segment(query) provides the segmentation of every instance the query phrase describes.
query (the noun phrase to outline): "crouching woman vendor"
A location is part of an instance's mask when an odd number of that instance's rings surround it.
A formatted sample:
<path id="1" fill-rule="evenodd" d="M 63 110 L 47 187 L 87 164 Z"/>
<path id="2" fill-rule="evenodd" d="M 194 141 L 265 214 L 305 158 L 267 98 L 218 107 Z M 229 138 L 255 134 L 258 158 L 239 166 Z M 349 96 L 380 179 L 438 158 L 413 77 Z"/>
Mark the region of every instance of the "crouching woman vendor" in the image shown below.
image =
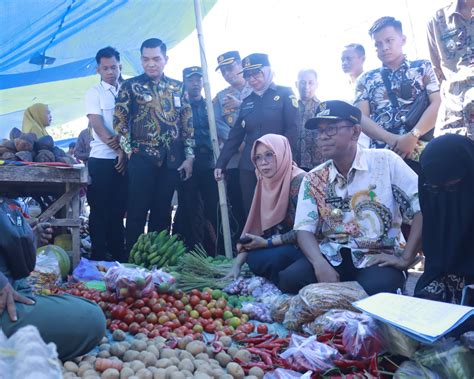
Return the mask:
<path id="1" fill-rule="evenodd" d="M 248 218 L 244 227 L 241 239 L 237 246 L 239 254 L 229 275 L 235 278 L 239 275 L 242 266 L 246 261 L 254 275 L 265 277 L 274 283 L 284 292 L 294 292 L 292 286 L 292 277 L 294 273 L 292 265 L 304 256 L 296 245 L 296 233 L 293 229 L 294 219 L 299 188 L 305 173 L 294 164 L 291 149 L 287 138 L 283 136 L 274 134 L 267 134 L 256 140 L 251 150 L 251 159 L 256 168 L 256 172 L 258 180 Z"/>
<path id="2" fill-rule="evenodd" d="M 32 325 L 38 328 L 41 336 L 46 343 L 52 342 L 56 344 L 60 360 L 67 360 L 86 353 L 96 346 L 105 334 L 106 321 L 102 311 L 96 304 L 85 299 L 69 295 L 32 296 L 31 291 L 24 280 L 34 268 L 36 259 L 36 243 L 45 245 L 52 236 L 51 224 L 41 223 L 32 228 L 23 216 L 20 208 L 16 202 L 0 196 L 0 328 L 7 337 L 13 334 L 19 329 L 27 325 Z"/>

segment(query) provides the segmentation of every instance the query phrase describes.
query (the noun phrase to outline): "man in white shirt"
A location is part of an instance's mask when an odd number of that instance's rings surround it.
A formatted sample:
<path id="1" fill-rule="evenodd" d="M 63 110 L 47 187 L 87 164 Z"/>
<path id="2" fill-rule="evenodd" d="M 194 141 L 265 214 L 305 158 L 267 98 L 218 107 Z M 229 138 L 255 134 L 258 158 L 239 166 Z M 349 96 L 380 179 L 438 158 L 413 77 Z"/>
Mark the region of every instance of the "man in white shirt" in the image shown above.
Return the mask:
<path id="1" fill-rule="evenodd" d="M 91 260 L 114 260 L 123 261 L 127 259 L 124 253 L 124 233 L 123 218 L 125 213 L 127 201 L 127 183 L 125 175 L 125 154 L 121 149 L 115 132 L 113 128 L 113 117 L 116 97 L 119 89 L 119 80 L 121 71 L 120 54 L 113 47 L 107 47 L 98 51 L 96 56 L 97 72 L 100 76 L 100 82 L 88 90 L 85 97 L 87 116 L 92 127 L 92 135 L 91 148 L 88 166 L 91 182 L 88 188 L 87 196 L 90 209 L 89 227 L 92 246 Z"/>
<path id="2" fill-rule="evenodd" d="M 306 257 L 295 263 L 292 268 L 298 279 L 294 286 L 302 286 L 314 282 L 357 281 L 369 295 L 381 292 L 393 292 L 404 286 L 404 272 L 413 261 L 421 246 L 422 219 L 418 198 L 418 182 L 416 174 L 394 152 L 384 149 L 363 149 L 357 143 L 360 132 L 361 111 L 343 101 L 326 101 L 319 106 L 316 116 L 305 124 L 306 128 L 314 129 L 318 134 L 318 143 L 322 153 L 329 160 L 311 171 L 304 178 L 300 188 L 294 226 L 297 231 L 298 245 Z M 413 223 L 410 236 L 406 244 L 400 231 L 402 221 Z"/>

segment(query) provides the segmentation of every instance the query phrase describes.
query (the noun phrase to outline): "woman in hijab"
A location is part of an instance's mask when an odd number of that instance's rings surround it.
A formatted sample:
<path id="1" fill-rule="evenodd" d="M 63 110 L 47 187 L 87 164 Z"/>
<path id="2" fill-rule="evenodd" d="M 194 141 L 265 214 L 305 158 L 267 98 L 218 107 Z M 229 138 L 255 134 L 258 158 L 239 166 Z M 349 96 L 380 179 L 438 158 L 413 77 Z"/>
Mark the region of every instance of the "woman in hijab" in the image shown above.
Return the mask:
<path id="1" fill-rule="evenodd" d="M 422 239 L 425 258 L 425 271 L 417 283 L 415 290 L 415 296 L 451 303 L 460 303 L 462 290 L 467 284 L 474 284 L 474 141 L 459 135 L 450 134 L 439 137 L 429 143 L 420 158 L 421 172 L 419 179 L 419 194 L 421 210 L 423 215 L 423 232 Z"/>
<path id="2" fill-rule="evenodd" d="M 257 179 L 255 175 L 250 153 L 254 141 L 266 134 L 272 133 L 287 136 L 291 147 L 296 148 L 298 113 L 298 105 L 297 100 L 290 88 L 274 85 L 273 80 L 273 75 L 267 54 L 252 54 L 242 60 L 243 74 L 244 78 L 252 89 L 252 93 L 243 100 L 238 117 L 230 131 L 229 136 L 224 144 L 215 169 L 214 174 L 217 181 L 222 180 L 222 172 L 226 167 L 233 155 L 238 152 L 241 144 L 245 141 L 239 164 L 240 186 L 242 191 L 243 205 L 248 216 Z"/>
<path id="3" fill-rule="evenodd" d="M 291 149 L 287 138 L 283 136 L 274 134 L 268 134 L 254 141 L 251 153 L 252 161 L 256 168 L 257 182 L 249 215 L 237 247 L 239 254 L 229 275 L 235 278 L 239 275 L 242 264 L 247 262 L 254 273 L 270 280 L 284 290 L 291 286 L 287 278 L 283 279 L 281 272 L 287 269 L 303 255 L 296 246 L 296 234 L 293 227 L 299 189 L 300 185 L 305 173 L 294 164 Z"/>
<path id="4" fill-rule="evenodd" d="M 32 133 L 36 134 L 38 138 L 43 136 L 47 136 L 48 134 L 45 128 L 51 124 L 52 118 L 48 105 L 40 103 L 36 103 L 26 109 L 24 113 L 22 128 L 22 133 Z"/>

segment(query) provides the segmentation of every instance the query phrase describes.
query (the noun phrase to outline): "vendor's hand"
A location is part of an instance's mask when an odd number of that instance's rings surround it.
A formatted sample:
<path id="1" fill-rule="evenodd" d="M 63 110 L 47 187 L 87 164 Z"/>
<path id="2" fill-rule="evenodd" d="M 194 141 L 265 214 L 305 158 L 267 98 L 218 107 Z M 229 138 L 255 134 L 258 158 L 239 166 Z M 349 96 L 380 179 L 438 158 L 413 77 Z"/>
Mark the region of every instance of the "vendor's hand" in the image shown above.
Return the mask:
<path id="1" fill-rule="evenodd" d="M 321 261 L 321 263 L 320 263 L 315 266 L 313 264 L 315 275 L 318 281 L 318 283 L 324 283 L 339 282 L 340 280 L 338 272 L 326 261 Z"/>
<path id="2" fill-rule="evenodd" d="M 234 96 L 229 94 L 227 95 L 226 95 L 223 101 L 223 105 L 225 109 L 239 109 L 242 103 L 243 102 Z"/>
<path id="3" fill-rule="evenodd" d="M 183 162 L 178 168 L 177 170 L 179 171 L 184 170 L 185 174 L 184 179 L 182 180 L 187 180 L 192 176 L 193 166 L 193 158 L 186 158 Z"/>
<path id="4" fill-rule="evenodd" d="M 33 230 L 36 236 L 38 246 L 42 246 L 48 244 L 51 240 L 53 237 L 53 230 L 50 223 L 46 222 L 42 222 L 37 224 L 33 227 Z"/>
<path id="5" fill-rule="evenodd" d="M 36 304 L 34 301 L 20 294 L 14 290 L 10 283 L 7 283 L 0 291 L 0 316 L 2 315 L 6 306 L 10 320 L 14 322 L 18 320 L 17 316 L 15 302 L 18 302 L 30 305 Z"/>
<path id="6" fill-rule="evenodd" d="M 252 241 L 248 243 L 242 245 L 242 249 L 245 251 L 260 249 L 268 247 L 268 244 L 267 240 L 259 236 L 247 233 L 246 232 L 245 237 L 248 237 L 252 239 Z"/>
<path id="7" fill-rule="evenodd" d="M 396 153 L 402 158 L 404 159 L 410 155 L 414 150 L 417 144 L 418 140 L 413 134 L 409 133 L 406 134 L 398 137 L 392 149 Z"/>
<path id="8" fill-rule="evenodd" d="M 235 263 L 229 272 L 223 279 L 225 280 L 229 279 L 236 280 L 239 276 L 241 271 L 241 267 L 238 265 L 236 264 Z"/>
<path id="9" fill-rule="evenodd" d="M 111 149 L 115 150 L 119 150 L 120 148 L 120 137 L 119 135 L 115 135 L 113 136 L 109 136 L 106 141 L 106 143 Z"/>
<path id="10" fill-rule="evenodd" d="M 380 267 L 386 267 L 390 266 L 402 271 L 407 269 L 410 265 L 411 262 L 408 261 L 402 257 L 396 256 L 392 254 L 381 253 L 373 255 L 367 263 L 366 267 L 374 266 L 376 265 Z"/>
<path id="11" fill-rule="evenodd" d="M 214 177 L 216 181 L 218 181 L 222 180 L 224 176 L 223 171 L 222 169 L 217 168 L 215 169 L 214 170 Z"/>
<path id="12" fill-rule="evenodd" d="M 120 173 L 123 175 L 125 174 L 127 161 L 127 156 L 125 152 L 123 150 L 119 149 L 117 152 L 118 154 L 117 158 L 117 162 L 115 165 L 115 169 Z"/>

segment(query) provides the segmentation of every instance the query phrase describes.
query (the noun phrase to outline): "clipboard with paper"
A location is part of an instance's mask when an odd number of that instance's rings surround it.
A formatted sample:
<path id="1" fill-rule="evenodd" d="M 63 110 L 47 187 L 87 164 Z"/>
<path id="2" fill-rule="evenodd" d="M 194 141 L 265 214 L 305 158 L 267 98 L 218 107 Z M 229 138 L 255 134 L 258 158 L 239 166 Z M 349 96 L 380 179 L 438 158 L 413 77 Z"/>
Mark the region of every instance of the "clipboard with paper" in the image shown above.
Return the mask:
<path id="1" fill-rule="evenodd" d="M 423 343 L 432 343 L 454 330 L 474 315 L 474 308 L 466 306 L 452 304 L 388 293 L 380 293 L 353 303 L 354 307 L 380 321 L 397 328 L 411 337 Z"/>

